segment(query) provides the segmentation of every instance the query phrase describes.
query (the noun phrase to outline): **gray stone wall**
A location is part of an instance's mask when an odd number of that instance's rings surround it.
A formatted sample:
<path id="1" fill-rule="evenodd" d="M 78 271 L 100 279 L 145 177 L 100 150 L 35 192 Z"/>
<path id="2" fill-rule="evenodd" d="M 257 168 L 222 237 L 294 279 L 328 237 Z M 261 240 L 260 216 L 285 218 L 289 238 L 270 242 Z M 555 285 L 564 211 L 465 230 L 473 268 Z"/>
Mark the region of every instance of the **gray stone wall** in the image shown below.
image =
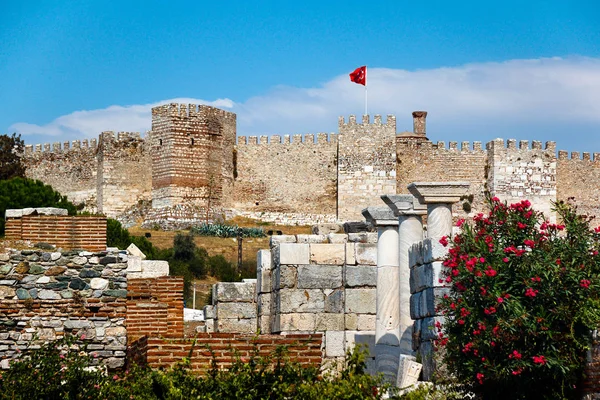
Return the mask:
<path id="1" fill-rule="evenodd" d="M 207 332 L 240 333 L 256 333 L 257 327 L 256 279 L 245 279 L 241 282 L 220 282 L 212 286 L 212 305 L 206 306 L 204 310 L 206 320 Z"/>
<path id="2" fill-rule="evenodd" d="M 17 357 L 19 353 L 39 347 L 41 343 L 69 334 L 77 336 L 80 344 L 85 344 L 97 364 L 106 364 L 110 369 L 124 366 L 127 337 L 125 324 L 126 310 L 127 280 L 126 274 L 127 256 L 119 253 L 63 252 L 47 252 L 35 250 L 14 250 L 7 254 L 0 254 L 0 357 L 3 367 L 8 367 L 10 359 Z"/>
<path id="3" fill-rule="evenodd" d="M 437 239 L 425 239 L 424 241 L 414 244 L 409 251 L 409 262 L 411 267 L 410 280 L 410 309 L 411 317 L 414 321 L 412 343 L 413 349 L 420 354 L 423 366 L 423 380 L 430 380 L 433 370 L 433 346 L 432 341 L 436 338 L 435 321 L 442 322 L 442 318 L 436 311 L 438 301 L 450 289 L 444 286 L 442 270 L 442 261 L 447 254 L 447 249 L 440 244 Z"/>

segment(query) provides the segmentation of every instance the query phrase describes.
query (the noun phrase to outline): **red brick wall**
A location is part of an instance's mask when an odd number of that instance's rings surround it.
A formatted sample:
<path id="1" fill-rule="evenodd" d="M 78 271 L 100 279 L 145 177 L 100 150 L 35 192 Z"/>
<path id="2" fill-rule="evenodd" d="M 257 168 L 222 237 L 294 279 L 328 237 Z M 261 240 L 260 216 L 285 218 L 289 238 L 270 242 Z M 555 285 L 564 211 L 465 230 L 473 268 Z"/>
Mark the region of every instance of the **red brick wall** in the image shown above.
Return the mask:
<path id="1" fill-rule="evenodd" d="M 584 375 L 585 373 L 585 378 L 582 383 L 582 390 L 584 394 L 596 395 L 600 394 L 600 339 L 595 339 L 592 343 L 591 349 L 588 355 L 588 361 L 585 368 Z"/>
<path id="2" fill-rule="evenodd" d="M 67 249 L 84 249 L 90 251 L 102 251 L 106 250 L 106 218 L 95 216 L 58 216 L 36 215 L 28 215 L 21 218 L 8 218 L 6 224 L 6 238 L 13 240 L 29 240 L 33 242 L 46 242 Z"/>
<path id="3" fill-rule="evenodd" d="M 127 307 L 127 317 L 128 343 L 132 342 L 143 336 L 158 337 L 183 338 L 183 277 L 166 276 L 157 278 L 129 279 L 128 284 Z"/>
<path id="4" fill-rule="evenodd" d="M 192 369 L 201 373 L 211 367 L 212 355 L 207 346 L 213 351 L 218 367 L 225 368 L 231 366 L 236 350 L 241 358 L 251 357 L 257 349 L 260 357 L 270 357 L 279 346 L 287 346 L 286 354 L 292 361 L 296 361 L 303 365 L 321 365 L 322 359 L 321 347 L 322 339 L 322 334 L 268 335 L 255 336 L 244 334 L 218 333 L 201 333 L 194 339 L 172 339 L 148 338 L 146 346 L 146 357 L 142 356 L 144 345 L 143 340 L 139 343 L 135 342 L 130 344 L 128 351 L 128 359 L 137 354 L 137 360 L 147 361 L 148 365 L 154 368 L 170 366 L 185 357 L 190 357 Z"/>

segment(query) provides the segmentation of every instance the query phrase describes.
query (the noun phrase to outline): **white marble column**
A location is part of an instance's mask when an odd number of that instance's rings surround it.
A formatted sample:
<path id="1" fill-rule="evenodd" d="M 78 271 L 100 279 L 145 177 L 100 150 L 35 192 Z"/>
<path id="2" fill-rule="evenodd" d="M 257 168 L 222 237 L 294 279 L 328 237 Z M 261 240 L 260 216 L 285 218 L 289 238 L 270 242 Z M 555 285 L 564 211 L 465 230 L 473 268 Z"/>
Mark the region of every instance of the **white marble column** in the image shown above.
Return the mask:
<path id="1" fill-rule="evenodd" d="M 444 236 L 450 236 L 452 232 L 452 203 L 431 203 L 427 205 L 427 234 L 428 238 L 440 238 Z"/>
<path id="2" fill-rule="evenodd" d="M 362 211 L 364 217 L 378 229 L 377 257 L 377 280 L 376 303 L 376 325 L 375 348 L 377 372 L 383 373 L 386 380 L 391 383 L 395 382 L 398 369 L 399 335 L 398 283 L 398 221 L 389 207 L 370 207 Z"/>

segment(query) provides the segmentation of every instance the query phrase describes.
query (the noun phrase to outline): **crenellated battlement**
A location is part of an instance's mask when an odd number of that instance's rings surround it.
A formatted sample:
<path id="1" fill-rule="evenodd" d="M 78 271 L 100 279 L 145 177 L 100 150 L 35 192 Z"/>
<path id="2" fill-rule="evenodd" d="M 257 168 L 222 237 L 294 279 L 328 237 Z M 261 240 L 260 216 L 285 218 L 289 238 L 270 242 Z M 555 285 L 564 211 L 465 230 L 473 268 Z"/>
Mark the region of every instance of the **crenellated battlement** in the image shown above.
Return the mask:
<path id="1" fill-rule="evenodd" d="M 70 142 L 66 141 L 63 143 L 59 142 L 30 145 L 25 145 L 25 156 L 30 156 L 42 153 L 44 154 L 49 153 L 62 153 L 70 151 L 76 151 L 92 149 L 97 149 L 97 139 L 95 139 L 74 140 Z"/>
<path id="2" fill-rule="evenodd" d="M 357 123 L 356 115 L 350 115 L 347 124 L 344 117 L 340 116 L 338 119 L 338 125 L 340 130 L 344 127 L 350 127 L 360 125 L 365 126 L 369 125 L 382 126 L 387 126 L 391 127 L 396 128 L 396 116 L 388 114 L 386 118 L 386 122 L 383 124 L 382 117 L 383 116 L 379 115 L 375 115 L 372 123 L 369 115 L 362 115 L 362 123 Z"/>
<path id="3" fill-rule="evenodd" d="M 318 133 L 316 134 L 308 134 L 278 135 L 273 135 L 269 136 L 265 135 L 257 136 L 237 136 L 237 146 L 246 145 L 280 145 L 313 144 L 317 145 L 324 144 L 333 144 L 338 142 L 338 134 L 334 133 Z"/>
<path id="4" fill-rule="evenodd" d="M 520 140 L 517 147 L 517 139 L 509 139 L 505 140 L 499 138 L 487 143 L 486 149 L 491 150 L 498 149 L 499 150 L 503 149 L 513 151 L 527 151 L 544 150 L 552 153 L 556 153 L 556 142 L 552 141 L 547 141 L 544 148 L 541 141 L 531 141 L 531 147 L 528 140 Z"/>
<path id="5" fill-rule="evenodd" d="M 100 134 L 99 139 L 102 142 L 123 142 L 138 141 L 142 140 L 140 132 L 117 132 L 115 136 L 115 131 L 105 131 Z"/>
<path id="6" fill-rule="evenodd" d="M 236 114 L 231 112 L 207 105 L 170 103 L 165 105 L 157 106 L 152 108 L 152 116 L 157 117 L 187 119 L 202 119 L 211 116 L 228 119 L 236 120 Z"/>
<path id="7" fill-rule="evenodd" d="M 581 152 L 571 152 L 569 158 L 569 152 L 564 150 L 558 150 L 558 159 L 561 160 L 587 161 L 594 162 L 600 162 L 600 153 L 596 152 L 592 153 L 588 152 L 579 153 Z"/>

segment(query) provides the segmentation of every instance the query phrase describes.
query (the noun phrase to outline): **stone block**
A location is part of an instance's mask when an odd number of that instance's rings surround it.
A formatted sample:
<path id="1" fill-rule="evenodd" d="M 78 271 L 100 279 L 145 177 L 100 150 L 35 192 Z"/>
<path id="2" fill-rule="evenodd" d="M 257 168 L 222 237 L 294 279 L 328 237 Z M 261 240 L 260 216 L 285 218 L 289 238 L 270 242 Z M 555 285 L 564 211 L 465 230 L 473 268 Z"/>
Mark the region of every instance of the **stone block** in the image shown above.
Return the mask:
<path id="1" fill-rule="evenodd" d="M 278 331 L 294 332 L 295 331 L 308 332 L 334 330 L 344 330 L 344 314 L 330 313 L 322 313 L 318 314 L 314 313 L 292 313 L 290 314 L 281 314 L 277 316 L 278 321 L 275 325 L 279 327 Z"/>
<path id="2" fill-rule="evenodd" d="M 279 312 L 284 313 L 300 313 L 311 312 L 320 313 L 325 311 L 325 296 L 322 290 L 318 289 L 281 289 L 279 293 Z"/>
<path id="3" fill-rule="evenodd" d="M 98 290 L 103 290 L 107 288 L 109 284 L 109 281 L 105 279 L 101 278 L 92 278 L 90 282 L 90 285 L 91 289 Z"/>
<path id="4" fill-rule="evenodd" d="M 354 243 L 346 243 L 346 265 L 355 265 L 356 263 L 356 250 L 355 248 L 356 244 Z"/>
<path id="5" fill-rule="evenodd" d="M 275 289 L 288 288 L 292 288 L 297 286 L 298 274 L 298 268 L 295 266 L 285 265 L 281 265 L 276 271 L 276 284 Z"/>
<path id="6" fill-rule="evenodd" d="M 343 265 L 345 261 L 345 244 L 333 244 L 311 243 L 310 246 L 310 264 L 317 264 Z"/>
<path id="7" fill-rule="evenodd" d="M 218 282 L 213 287 L 213 297 L 214 301 L 223 302 L 232 302 L 236 301 L 241 302 L 254 302 L 256 286 L 256 283 L 230 282 Z"/>
<path id="8" fill-rule="evenodd" d="M 325 312 L 332 313 L 340 313 L 344 312 L 344 291 L 341 289 L 337 289 L 333 290 L 329 289 L 324 289 L 323 291 L 325 295 L 324 308 L 325 306 Z"/>
<path id="9" fill-rule="evenodd" d="M 442 262 L 437 261 L 416 267 L 411 270 L 410 283 L 410 288 L 411 294 L 421 291 L 427 288 L 443 286 L 444 285 L 438 281 L 443 278 L 442 273 Z"/>
<path id="10" fill-rule="evenodd" d="M 310 253 L 309 244 L 287 243 L 281 243 L 279 246 L 279 264 L 281 265 L 290 264 L 294 265 L 305 264 L 309 264 L 310 257 Z"/>
<path id="11" fill-rule="evenodd" d="M 422 241 L 423 255 L 423 264 L 434 262 L 432 261 L 439 261 L 445 259 L 448 253 L 449 247 L 444 247 L 440 242 L 439 244 L 439 239 L 433 238 L 428 238 Z"/>
<path id="12" fill-rule="evenodd" d="M 362 232 L 358 233 L 348 233 L 348 241 L 350 242 L 361 243 L 377 243 L 378 236 L 377 232 Z"/>
<path id="13" fill-rule="evenodd" d="M 127 251 L 131 256 L 138 257 L 142 260 L 144 260 L 146 259 L 146 255 L 133 243 L 132 243 L 127 247 Z"/>
<path id="14" fill-rule="evenodd" d="M 357 317 L 357 328 L 354 330 L 365 331 L 374 331 L 376 328 L 376 315 L 374 314 L 358 314 Z"/>
<path id="15" fill-rule="evenodd" d="M 346 243 L 348 242 L 348 238 L 347 234 L 341 233 L 331 233 L 327 235 L 329 243 L 336 244 L 342 243 Z"/>
<path id="16" fill-rule="evenodd" d="M 16 290 L 10 287 L 4 286 L 0 286 L 0 298 L 5 299 L 12 299 L 16 294 Z"/>
<path id="17" fill-rule="evenodd" d="M 436 327 L 435 328 L 435 323 L 438 322 L 443 323 L 444 318 L 440 316 L 434 317 L 426 317 L 421 320 L 420 329 L 420 339 L 423 341 L 434 340 L 438 338 L 438 331 Z"/>
<path id="18" fill-rule="evenodd" d="M 141 260 L 142 266 L 142 278 L 152 278 L 165 276 L 169 276 L 169 266 L 167 261 L 157 260 Z"/>
<path id="19" fill-rule="evenodd" d="M 449 292 L 449 288 L 440 288 L 427 288 L 421 292 L 419 309 L 418 318 L 432 317 L 436 315 L 436 309 L 439 304 L 442 297 Z M 411 297 L 411 309 L 412 307 L 412 295 Z M 412 310 L 411 312 L 411 318 L 412 316 Z"/>
<path id="20" fill-rule="evenodd" d="M 297 243 L 307 243 L 311 244 L 316 243 L 326 243 L 327 239 L 326 235 L 316 234 L 311 235 L 303 234 L 299 234 L 295 236 L 297 237 Z"/>
<path id="21" fill-rule="evenodd" d="M 366 314 L 376 314 L 376 288 L 362 289 L 347 289 L 345 292 L 345 312 L 349 313 Z"/>
<path id="22" fill-rule="evenodd" d="M 261 334 L 267 334 L 271 333 L 272 329 L 272 320 L 270 316 L 260 316 L 258 319 L 258 328 Z"/>
<path id="23" fill-rule="evenodd" d="M 205 319 L 207 320 L 216 318 L 215 307 L 216 306 L 211 305 L 207 305 L 203 308 Z"/>
<path id="24" fill-rule="evenodd" d="M 376 286 L 377 282 L 377 267 L 370 265 L 364 265 L 352 266 L 350 265 L 345 268 L 346 276 L 345 283 L 346 287 L 367 286 Z"/>
<path id="25" fill-rule="evenodd" d="M 416 293 L 411 295 L 410 298 L 410 313 L 411 319 L 416 320 L 421 317 L 420 316 L 421 312 L 420 311 L 421 300 L 422 292 L 418 292 Z"/>
<path id="26" fill-rule="evenodd" d="M 422 368 L 422 364 L 416 362 L 416 357 L 411 356 L 403 354 L 399 356 L 399 364 L 397 380 L 396 386 L 402 389 L 404 388 L 408 388 L 417 384 L 419 376 L 421 372 Z"/>
<path id="27" fill-rule="evenodd" d="M 377 245 L 374 243 L 356 243 L 356 250 L 355 255 L 357 264 L 373 265 L 377 265 Z"/>
<path id="28" fill-rule="evenodd" d="M 251 319 L 217 319 L 216 324 L 217 332 L 228 333 L 255 333 L 257 329 L 257 318 Z"/>
<path id="29" fill-rule="evenodd" d="M 206 319 L 205 324 L 207 333 L 213 333 L 217 331 L 216 321 L 213 319 Z"/>
<path id="30" fill-rule="evenodd" d="M 422 380 L 429 381 L 433 376 L 434 371 L 433 350 L 433 343 L 429 341 L 425 341 L 421 343 L 418 351 L 420 355 L 422 366 Z"/>
<path id="31" fill-rule="evenodd" d="M 270 247 L 272 248 L 277 245 L 283 243 L 295 243 L 296 241 L 296 236 L 294 235 L 272 235 L 270 239 Z"/>
<path id="32" fill-rule="evenodd" d="M 271 292 L 266 294 L 262 294 L 258 295 L 257 304 L 257 311 L 259 316 L 262 315 L 270 315 L 271 313 L 271 300 L 272 296 Z"/>
<path id="33" fill-rule="evenodd" d="M 354 330 L 352 331 L 358 330 L 358 314 L 352 314 L 346 313 L 345 318 L 345 330 Z"/>
<path id="34" fill-rule="evenodd" d="M 257 306 L 255 303 L 241 302 L 235 302 L 225 303 L 219 302 L 216 307 L 216 314 L 218 320 L 225 319 L 245 319 L 256 318 L 257 314 Z"/>
<path id="35" fill-rule="evenodd" d="M 375 331 L 346 331 L 345 334 L 346 346 L 346 350 L 352 350 L 356 345 L 360 345 L 365 348 L 368 349 L 370 358 L 375 356 Z"/>
<path id="36" fill-rule="evenodd" d="M 342 232 L 343 232 L 343 226 L 339 224 L 331 223 L 323 223 L 325 224 L 321 224 L 313 225 L 312 229 L 312 233 L 321 235 L 338 234 Z"/>
<path id="37" fill-rule="evenodd" d="M 316 288 L 325 289 L 327 288 L 332 289 L 342 287 L 342 266 L 332 265 L 302 265 L 298 267 L 298 288 L 307 288 L 305 289 Z"/>
<path id="38" fill-rule="evenodd" d="M 345 334 L 344 330 L 336 331 L 329 330 L 325 332 L 325 357 L 342 357 L 346 355 L 345 346 Z"/>

